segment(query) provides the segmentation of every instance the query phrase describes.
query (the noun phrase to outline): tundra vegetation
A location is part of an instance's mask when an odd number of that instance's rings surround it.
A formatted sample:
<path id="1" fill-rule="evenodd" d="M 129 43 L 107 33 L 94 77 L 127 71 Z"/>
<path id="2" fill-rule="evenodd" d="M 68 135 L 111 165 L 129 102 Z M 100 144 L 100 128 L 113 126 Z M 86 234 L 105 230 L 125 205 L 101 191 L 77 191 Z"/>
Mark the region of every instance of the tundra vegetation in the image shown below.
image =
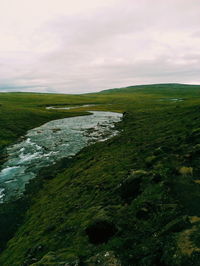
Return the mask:
<path id="1" fill-rule="evenodd" d="M 1 165 L 6 159 L 5 147 L 18 141 L 28 129 L 36 127 L 50 120 L 80 115 L 87 115 L 89 110 L 115 111 L 124 113 L 122 121 L 115 125 L 120 133 L 111 139 L 88 146 L 71 159 L 64 158 L 48 168 L 42 169 L 36 178 L 27 185 L 25 194 L 21 199 L 2 204 L 0 206 L 0 266 L 15 266 L 30 265 L 34 266 L 51 265 L 120 265 L 124 266 L 139 265 L 147 266 L 160 265 L 168 266 L 185 265 L 200 265 L 200 104 L 200 86 L 195 86 L 176 84 L 162 84 L 158 85 L 139 86 L 110 90 L 95 94 L 75 95 L 42 94 L 30 93 L 0 93 L 0 137 Z M 77 109 L 67 110 L 44 108 L 51 105 L 56 106 L 72 106 L 77 105 Z M 93 104 L 96 106 L 78 107 L 82 104 Z"/>

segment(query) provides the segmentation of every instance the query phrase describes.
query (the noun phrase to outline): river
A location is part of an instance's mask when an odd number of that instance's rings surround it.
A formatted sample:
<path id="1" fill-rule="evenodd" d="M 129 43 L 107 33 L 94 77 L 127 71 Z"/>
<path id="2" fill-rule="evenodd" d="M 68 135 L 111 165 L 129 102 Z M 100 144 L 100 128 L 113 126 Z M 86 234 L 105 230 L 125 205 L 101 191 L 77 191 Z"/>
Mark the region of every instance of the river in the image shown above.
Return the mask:
<path id="1" fill-rule="evenodd" d="M 115 123 L 120 121 L 122 117 L 122 114 L 113 112 L 92 111 L 90 115 L 67 118 L 51 121 L 37 128 L 28 131 L 21 142 L 15 144 L 8 147 L 6 151 L 8 155 L 8 159 L 4 164 L 0 174 L 0 203 L 21 197 L 25 189 L 25 185 L 32 179 L 35 177 L 41 168 L 46 167 L 65 157 L 71 157 L 75 155 L 83 148 L 93 143 L 100 141 L 104 141 L 116 135 L 118 132 L 115 128 Z"/>

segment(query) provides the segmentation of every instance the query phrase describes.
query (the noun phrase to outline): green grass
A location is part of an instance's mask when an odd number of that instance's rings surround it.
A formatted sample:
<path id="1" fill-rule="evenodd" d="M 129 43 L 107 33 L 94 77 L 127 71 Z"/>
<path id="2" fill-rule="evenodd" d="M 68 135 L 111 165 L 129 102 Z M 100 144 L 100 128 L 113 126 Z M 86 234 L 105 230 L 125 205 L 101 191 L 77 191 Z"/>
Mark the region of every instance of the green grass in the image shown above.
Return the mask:
<path id="1" fill-rule="evenodd" d="M 0 94 L 0 121 L 1 125 L 0 129 L 2 148 L 15 141 L 30 128 L 37 126 L 49 120 L 81 114 L 90 109 L 126 112 L 122 121 L 116 126 L 120 131 L 119 135 L 103 143 L 98 143 L 84 149 L 71 160 L 65 159 L 47 169 L 43 169 L 36 179 L 31 182 L 27 189 L 26 195 L 19 203 L 14 202 L 0 208 L 0 216 L 5 218 L 0 223 L 1 230 L 8 233 L 1 236 L 0 243 L 3 250 L 0 256 L 0 265 L 6 266 L 15 265 L 38 265 L 58 265 L 62 261 L 79 260 L 83 263 L 93 256 L 100 252 L 113 251 L 119 258 L 124 266 L 131 265 L 186 265 L 191 260 L 194 265 L 199 265 L 198 256 L 188 257 L 178 248 L 177 242 L 181 232 L 192 226 L 189 221 L 189 216 L 200 216 L 200 185 L 193 182 L 200 177 L 200 162 L 198 145 L 200 141 L 200 135 L 194 130 L 200 128 L 199 107 L 200 101 L 199 97 L 200 87 L 174 84 L 134 87 L 100 93 L 74 96 L 66 95 L 33 94 L 23 93 Z M 91 243 L 87 234 L 87 228 L 97 221 L 106 221 L 114 225 L 116 229 L 116 233 L 104 243 L 98 244 Z M 99 104 L 89 108 L 78 108 L 71 111 L 46 110 L 43 106 L 62 104 L 60 105 L 88 104 L 86 103 Z M 193 176 L 188 175 L 184 176 L 179 174 L 178 169 L 183 166 L 193 167 Z M 170 98 L 184 98 L 183 102 L 173 102 Z M 11 221 L 12 213 L 15 215 L 15 227 Z M 16 206 L 20 206 L 20 211 L 15 214 Z"/>

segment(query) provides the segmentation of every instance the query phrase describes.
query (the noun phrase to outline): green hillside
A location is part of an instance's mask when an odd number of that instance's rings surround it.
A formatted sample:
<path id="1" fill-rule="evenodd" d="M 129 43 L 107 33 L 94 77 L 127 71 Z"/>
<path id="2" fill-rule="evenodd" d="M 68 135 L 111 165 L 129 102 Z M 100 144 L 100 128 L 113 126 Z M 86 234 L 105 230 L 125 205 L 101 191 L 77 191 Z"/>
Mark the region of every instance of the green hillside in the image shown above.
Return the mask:
<path id="1" fill-rule="evenodd" d="M 200 85 L 193 85 L 170 83 L 168 84 L 158 84 L 131 86 L 106 90 L 104 90 L 100 92 L 101 94 L 120 93 L 137 93 L 141 91 L 143 92 L 141 93 L 154 94 L 170 96 L 174 96 L 177 95 L 178 97 L 183 96 L 191 96 L 193 93 L 193 96 L 198 95 L 200 87 Z"/>
<path id="2" fill-rule="evenodd" d="M 52 166 L 41 170 L 40 174 L 27 187 L 27 191 L 22 199 L 0 205 L 0 265 L 5 266 L 79 265 L 126 266 L 132 265 L 147 266 L 162 265 L 166 266 L 185 265 L 199 265 L 200 249 L 200 99 L 200 86 L 173 84 L 158 84 L 132 87 L 110 90 L 95 94 L 77 95 L 36 94 L 32 93 L 0 93 L 0 134 L 1 162 L 6 161 L 5 146 L 15 142 L 28 130 L 51 120 L 78 115 L 87 115 L 87 110 L 99 110 L 123 112 L 123 120 L 116 125 L 120 133 L 112 139 L 92 145 L 84 149 L 71 159 L 64 159 Z M 51 105 L 72 106 L 81 104 L 96 104 L 95 106 L 66 110 L 49 110 L 44 108 Z"/>

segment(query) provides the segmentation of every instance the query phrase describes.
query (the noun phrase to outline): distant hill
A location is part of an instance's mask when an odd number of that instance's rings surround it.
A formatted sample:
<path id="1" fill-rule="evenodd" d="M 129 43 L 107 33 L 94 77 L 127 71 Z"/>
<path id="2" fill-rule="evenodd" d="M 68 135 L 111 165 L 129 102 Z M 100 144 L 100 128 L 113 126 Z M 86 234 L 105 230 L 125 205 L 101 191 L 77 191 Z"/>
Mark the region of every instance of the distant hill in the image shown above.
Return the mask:
<path id="1" fill-rule="evenodd" d="M 171 91 L 172 90 L 178 92 L 188 91 L 189 88 L 191 94 L 191 90 L 195 90 L 200 89 L 200 85 L 178 84 L 180 83 L 168 83 L 166 84 L 159 84 L 141 85 L 131 86 L 119 88 L 116 88 L 105 90 L 100 91 L 101 94 L 120 93 L 132 93 L 137 92 L 140 90 L 142 90 L 142 92 L 148 92 L 152 93 L 156 92 L 156 93 L 162 90 L 162 94 L 164 89 L 165 91 L 166 89 Z"/>

